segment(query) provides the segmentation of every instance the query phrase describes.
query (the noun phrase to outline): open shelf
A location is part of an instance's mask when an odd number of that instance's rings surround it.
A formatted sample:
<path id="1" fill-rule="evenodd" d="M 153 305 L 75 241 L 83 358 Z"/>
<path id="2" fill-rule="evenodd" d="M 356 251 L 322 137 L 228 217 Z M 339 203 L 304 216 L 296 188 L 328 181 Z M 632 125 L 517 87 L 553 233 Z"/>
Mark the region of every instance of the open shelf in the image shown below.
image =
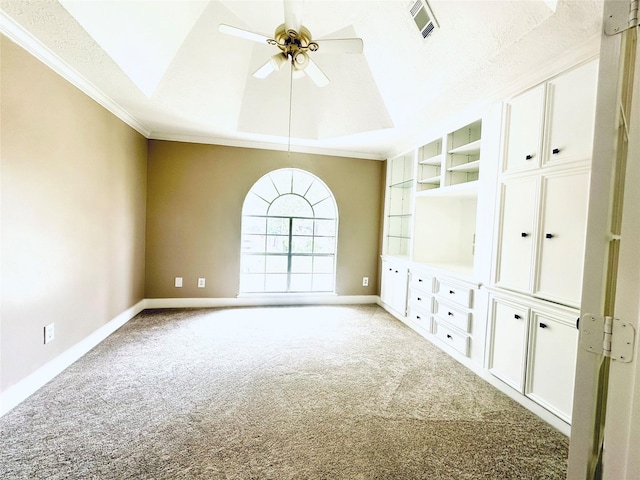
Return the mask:
<path id="1" fill-rule="evenodd" d="M 452 149 L 447 152 L 450 154 L 458 154 L 471 155 L 480 152 L 481 146 L 481 139 L 479 139 Z"/>
<path id="2" fill-rule="evenodd" d="M 432 177 L 418 180 L 418 183 L 421 184 L 439 185 L 441 180 L 440 175 L 438 175 Z"/>
<path id="3" fill-rule="evenodd" d="M 447 168 L 447 171 L 452 172 L 478 172 L 480 167 L 480 160 L 477 160 L 454 166 Z"/>
<path id="4" fill-rule="evenodd" d="M 442 154 L 441 154 L 422 160 L 421 159 L 418 163 L 421 165 L 425 165 L 440 166 L 442 162 L 442 158 L 443 158 Z"/>

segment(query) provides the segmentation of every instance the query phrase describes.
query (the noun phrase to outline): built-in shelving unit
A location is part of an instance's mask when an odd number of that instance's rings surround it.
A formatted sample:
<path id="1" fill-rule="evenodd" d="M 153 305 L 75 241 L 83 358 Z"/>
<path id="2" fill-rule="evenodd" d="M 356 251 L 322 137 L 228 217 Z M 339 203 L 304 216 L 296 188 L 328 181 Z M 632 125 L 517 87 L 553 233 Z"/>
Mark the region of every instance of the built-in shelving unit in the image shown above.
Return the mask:
<path id="1" fill-rule="evenodd" d="M 387 255 L 402 257 L 410 256 L 412 229 L 414 182 L 413 176 L 414 172 L 414 156 L 413 151 L 389 160 L 387 175 L 387 196 L 385 247 L 384 250 Z"/>
<path id="2" fill-rule="evenodd" d="M 445 171 L 444 186 L 448 186 L 477 181 L 479 177 L 481 146 L 482 122 L 479 120 L 453 131 L 447 135 L 447 151 L 444 168 Z"/>

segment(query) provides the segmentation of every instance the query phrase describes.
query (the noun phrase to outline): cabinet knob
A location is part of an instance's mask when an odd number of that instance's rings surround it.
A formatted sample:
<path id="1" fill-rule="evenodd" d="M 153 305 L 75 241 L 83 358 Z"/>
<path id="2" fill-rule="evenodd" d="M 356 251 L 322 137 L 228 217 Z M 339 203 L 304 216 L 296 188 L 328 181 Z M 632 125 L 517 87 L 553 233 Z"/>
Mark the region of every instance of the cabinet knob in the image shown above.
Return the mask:
<path id="1" fill-rule="evenodd" d="M 529 234 L 525 232 L 521 232 L 521 237 L 528 237 L 529 235 Z"/>
<path id="2" fill-rule="evenodd" d="M 517 319 L 521 319 L 522 317 L 518 314 L 514 314 L 514 318 Z"/>
<path id="3" fill-rule="evenodd" d="M 526 160 L 530 160 L 534 157 L 530 154 L 527 154 L 525 158 Z"/>
<path id="4" fill-rule="evenodd" d="M 421 297 L 417 297 L 417 301 L 422 301 L 422 298 Z"/>
<path id="5" fill-rule="evenodd" d="M 548 326 L 544 323 L 539 323 L 539 327 L 542 328 L 547 328 Z"/>
<path id="6" fill-rule="evenodd" d="M 455 294 L 455 291 L 451 290 L 449 290 L 449 294 Z"/>
<path id="7" fill-rule="evenodd" d="M 545 238 L 550 239 L 554 237 L 554 235 L 550 233 L 546 233 L 545 236 Z"/>
<path id="8" fill-rule="evenodd" d="M 454 316 L 454 313 L 450 312 L 448 312 L 448 316 Z"/>
<path id="9" fill-rule="evenodd" d="M 418 315 L 416 315 L 416 319 L 419 320 L 421 320 L 421 317 Z"/>
<path id="10" fill-rule="evenodd" d="M 450 339 L 454 338 L 449 334 L 447 334 L 447 338 Z"/>
<path id="11" fill-rule="evenodd" d="M 552 151 L 552 154 L 555 155 L 559 153 L 560 153 L 560 149 L 556 148 L 555 147 Z"/>
<path id="12" fill-rule="evenodd" d="M 418 279 L 418 282 L 421 283 L 424 281 L 422 279 Z"/>

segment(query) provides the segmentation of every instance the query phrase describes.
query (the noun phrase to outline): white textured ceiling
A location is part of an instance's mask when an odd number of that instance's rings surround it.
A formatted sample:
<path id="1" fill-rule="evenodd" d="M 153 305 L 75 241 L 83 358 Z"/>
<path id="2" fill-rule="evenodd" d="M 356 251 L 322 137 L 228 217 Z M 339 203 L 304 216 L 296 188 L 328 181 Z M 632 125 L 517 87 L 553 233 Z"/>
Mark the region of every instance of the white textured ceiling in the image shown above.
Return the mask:
<path id="1" fill-rule="evenodd" d="M 364 54 L 350 55 L 315 52 L 313 58 L 332 82 L 320 89 L 308 77 L 294 80 L 291 93 L 287 68 L 261 80 L 250 75 L 278 50 L 268 45 L 262 45 L 220 33 L 217 27 L 221 22 L 270 36 L 284 20 L 282 1 L 62 0 L 2 0 L 2 32 L 20 43 L 46 52 L 41 58 L 53 58 L 112 106 L 112 110 L 148 137 L 286 149 L 289 141 L 289 99 L 291 94 L 291 149 L 379 158 L 412 147 L 429 129 L 471 105 L 481 105 L 511 94 L 557 68 L 567 57 L 578 59 L 595 54 L 600 31 L 602 0 L 433 0 L 429 2 L 440 28 L 424 41 L 407 13 L 412 0 L 346 1 L 305 0 L 302 20 L 315 39 L 358 36 L 364 40 Z"/>

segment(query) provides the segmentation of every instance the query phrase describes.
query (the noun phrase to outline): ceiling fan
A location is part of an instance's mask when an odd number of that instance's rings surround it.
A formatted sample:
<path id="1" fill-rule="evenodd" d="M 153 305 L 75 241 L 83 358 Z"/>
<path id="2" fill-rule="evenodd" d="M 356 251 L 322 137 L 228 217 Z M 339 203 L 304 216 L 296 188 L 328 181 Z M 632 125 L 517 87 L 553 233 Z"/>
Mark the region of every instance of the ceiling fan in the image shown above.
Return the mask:
<path id="1" fill-rule="evenodd" d="M 291 64 L 293 77 L 297 78 L 307 75 L 319 88 L 328 85 L 331 81 L 310 57 L 310 52 L 359 54 L 363 52 L 363 41 L 359 38 L 313 40 L 310 31 L 301 24 L 301 14 L 302 2 L 290 0 L 284 0 L 284 12 L 285 22 L 276 28 L 273 38 L 257 33 L 224 24 L 219 25 L 220 32 L 248 40 L 277 47 L 280 51 L 267 60 L 252 76 L 259 78 L 265 78 L 272 73 L 279 70 L 287 63 Z"/>

